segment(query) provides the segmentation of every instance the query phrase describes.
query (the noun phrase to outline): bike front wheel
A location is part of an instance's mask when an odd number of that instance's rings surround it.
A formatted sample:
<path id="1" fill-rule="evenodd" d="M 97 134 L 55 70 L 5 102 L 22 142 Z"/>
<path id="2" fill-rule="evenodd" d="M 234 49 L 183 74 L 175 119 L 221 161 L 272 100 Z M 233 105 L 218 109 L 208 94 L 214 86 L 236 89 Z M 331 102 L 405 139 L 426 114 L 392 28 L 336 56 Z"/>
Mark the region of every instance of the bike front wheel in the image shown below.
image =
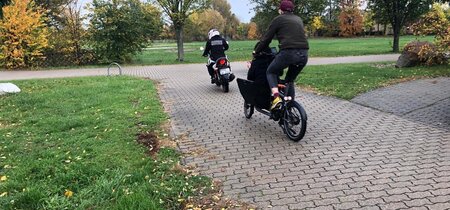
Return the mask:
<path id="1" fill-rule="evenodd" d="M 296 101 L 292 101 L 286 104 L 283 116 L 283 128 L 288 138 L 296 142 L 301 140 L 304 136 L 306 132 L 307 122 L 307 116 L 306 112 L 302 106 L 298 103 Z"/>

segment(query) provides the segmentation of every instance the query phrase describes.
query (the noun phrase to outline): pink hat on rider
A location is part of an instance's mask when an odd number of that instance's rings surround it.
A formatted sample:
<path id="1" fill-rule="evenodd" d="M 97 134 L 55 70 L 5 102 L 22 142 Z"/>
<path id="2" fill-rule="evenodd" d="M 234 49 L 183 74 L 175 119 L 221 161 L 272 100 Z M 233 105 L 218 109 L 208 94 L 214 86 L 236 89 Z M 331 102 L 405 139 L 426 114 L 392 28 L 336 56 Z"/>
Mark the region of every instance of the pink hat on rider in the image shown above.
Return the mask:
<path id="1" fill-rule="evenodd" d="M 290 0 L 282 0 L 280 4 L 279 9 L 283 11 L 293 12 L 294 8 L 295 7 L 293 2 Z"/>

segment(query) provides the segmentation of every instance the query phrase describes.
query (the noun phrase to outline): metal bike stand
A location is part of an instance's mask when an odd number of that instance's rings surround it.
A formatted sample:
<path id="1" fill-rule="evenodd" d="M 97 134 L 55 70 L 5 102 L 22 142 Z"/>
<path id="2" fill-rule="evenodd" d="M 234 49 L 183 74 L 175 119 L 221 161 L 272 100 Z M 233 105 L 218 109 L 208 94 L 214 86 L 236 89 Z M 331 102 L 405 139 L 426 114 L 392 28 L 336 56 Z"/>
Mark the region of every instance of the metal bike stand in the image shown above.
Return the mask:
<path id="1" fill-rule="evenodd" d="M 110 68 L 113 66 L 117 66 L 119 69 L 119 75 L 122 75 L 122 70 L 121 66 L 117 63 L 114 62 L 112 63 L 108 66 L 107 73 L 108 75 L 106 76 L 110 76 Z"/>

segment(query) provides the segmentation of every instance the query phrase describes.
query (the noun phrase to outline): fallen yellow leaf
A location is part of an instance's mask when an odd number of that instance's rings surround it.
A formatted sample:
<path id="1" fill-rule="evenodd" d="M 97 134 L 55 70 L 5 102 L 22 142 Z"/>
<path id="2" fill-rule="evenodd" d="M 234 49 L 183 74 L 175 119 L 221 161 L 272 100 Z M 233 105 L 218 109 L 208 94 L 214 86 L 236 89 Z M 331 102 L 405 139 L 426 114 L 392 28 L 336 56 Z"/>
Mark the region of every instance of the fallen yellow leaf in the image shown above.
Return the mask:
<path id="1" fill-rule="evenodd" d="M 69 198 L 73 196 L 73 192 L 69 190 L 66 190 L 64 194 L 65 196 Z"/>
<path id="2" fill-rule="evenodd" d="M 7 196 L 8 193 L 6 192 L 4 192 L 0 194 L 0 198 L 1 197 Z"/>
<path id="3" fill-rule="evenodd" d="M 7 180 L 7 176 L 1 176 L 0 179 L 0 181 L 6 181 Z"/>

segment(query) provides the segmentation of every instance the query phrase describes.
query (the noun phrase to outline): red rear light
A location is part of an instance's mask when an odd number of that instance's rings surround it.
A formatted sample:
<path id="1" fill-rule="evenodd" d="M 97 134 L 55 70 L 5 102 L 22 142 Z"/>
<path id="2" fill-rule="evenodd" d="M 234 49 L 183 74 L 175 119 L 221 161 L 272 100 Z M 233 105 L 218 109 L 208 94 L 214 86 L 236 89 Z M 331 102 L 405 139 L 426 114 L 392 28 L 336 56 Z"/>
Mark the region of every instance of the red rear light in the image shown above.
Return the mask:
<path id="1" fill-rule="evenodd" d="M 220 60 L 219 63 L 221 65 L 225 65 L 226 61 L 224 60 Z"/>

